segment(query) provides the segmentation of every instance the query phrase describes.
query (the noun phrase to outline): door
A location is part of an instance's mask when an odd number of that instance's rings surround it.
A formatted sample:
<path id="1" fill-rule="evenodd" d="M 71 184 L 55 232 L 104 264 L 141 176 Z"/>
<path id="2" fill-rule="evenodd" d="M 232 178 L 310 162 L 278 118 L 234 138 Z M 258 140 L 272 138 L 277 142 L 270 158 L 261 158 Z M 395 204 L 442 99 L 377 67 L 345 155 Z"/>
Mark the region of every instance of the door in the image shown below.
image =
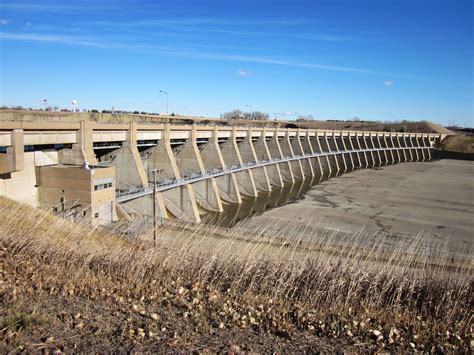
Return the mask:
<path id="1" fill-rule="evenodd" d="M 112 214 L 113 210 L 112 205 L 113 202 L 108 202 L 104 204 L 104 208 L 103 223 L 106 224 L 111 223 L 112 221 Z"/>

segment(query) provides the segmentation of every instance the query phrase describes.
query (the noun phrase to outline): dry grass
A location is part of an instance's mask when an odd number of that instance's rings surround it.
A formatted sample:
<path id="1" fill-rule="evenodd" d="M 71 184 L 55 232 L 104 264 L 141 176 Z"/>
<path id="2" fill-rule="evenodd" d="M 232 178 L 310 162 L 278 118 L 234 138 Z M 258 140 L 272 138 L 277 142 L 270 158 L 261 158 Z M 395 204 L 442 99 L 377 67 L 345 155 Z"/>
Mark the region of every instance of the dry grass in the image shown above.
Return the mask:
<path id="1" fill-rule="evenodd" d="M 459 134 L 457 135 L 452 135 L 447 137 L 440 143 L 438 148 L 443 150 L 455 152 L 468 153 L 474 153 L 474 135 L 470 134 L 466 135 L 467 134 Z"/>
<path id="2" fill-rule="evenodd" d="M 204 225 L 190 226 L 174 223 L 161 228 L 157 248 L 150 244 L 151 231 L 147 230 L 138 239 L 128 240 L 117 230 L 107 233 L 78 225 L 5 199 L 0 199 L 0 240 L 3 247 L 2 319 L 5 350 L 56 348 L 64 350 L 104 349 L 141 350 L 190 349 L 228 350 L 236 343 L 241 350 L 287 350 L 298 351 L 331 350 L 344 348 L 442 350 L 469 351 L 472 321 L 472 258 L 446 257 L 439 246 L 431 245 L 429 250 L 438 249 L 437 255 L 427 251 L 427 241 L 421 236 L 412 243 L 402 242 L 390 251 L 383 251 L 375 236 L 370 247 L 361 247 L 356 239 L 367 237 L 362 234 L 335 241 L 334 236 L 309 227 L 303 230 L 290 230 L 277 226 L 250 231 L 249 225 L 229 230 Z M 78 306 L 94 311 L 76 318 L 72 315 Z M 62 319 L 56 329 L 51 314 Z M 309 236 L 318 240 L 318 244 L 305 242 Z M 33 325 L 18 327 L 18 319 L 25 323 Z"/>

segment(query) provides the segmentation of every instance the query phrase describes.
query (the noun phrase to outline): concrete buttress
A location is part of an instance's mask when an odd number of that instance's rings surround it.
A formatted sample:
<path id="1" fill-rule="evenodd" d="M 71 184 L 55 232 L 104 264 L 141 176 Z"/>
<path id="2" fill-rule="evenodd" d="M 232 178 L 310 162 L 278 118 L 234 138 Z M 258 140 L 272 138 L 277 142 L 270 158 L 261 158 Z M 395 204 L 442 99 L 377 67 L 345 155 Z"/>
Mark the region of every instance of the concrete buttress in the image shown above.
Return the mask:
<path id="1" fill-rule="evenodd" d="M 73 144 L 71 149 L 64 149 L 60 151 L 59 158 L 60 163 L 68 165 L 75 165 L 82 166 L 86 163 L 90 165 L 96 165 L 98 162 L 93 149 L 93 136 L 94 122 L 84 120 L 80 122 L 80 129 L 76 132 L 77 137 L 76 142 L 78 143 Z"/>
<path id="2" fill-rule="evenodd" d="M 116 182 L 119 189 L 127 189 L 131 187 L 144 187 L 148 186 L 148 178 L 142 163 L 140 154 L 138 151 L 136 138 L 137 136 L 137 132 L 136 123 L 133 122 L 129 124 L 129 128 L 127 131 L 127 140 L 123 143 L 122 147 L 102 156 L 100 161 L 109 161 L 111 165 L 115 167 Z"/>
<path id="3" fill-rule="evenodd" d="M 0 174 L 4 174 L 24 170 L 24 145 L 23 130 L 19 129 L 12 130 L 10 135 L 11 139 L 11 146 L 6 148 L 6 153 L 0 153 Z"/>
<path id="4" fill-rule="evenodd" d="M 253 133 L 251 128 L 247 129 L 247 134 L 242 142 L 238 146 L 242 160 L 245 162 L 252 162 L 254 163 L 258 161 L 253 144 L 253 138 L 252 140 Z M 265 166 L 253 169 L 252 170 L 254 179 L 257 190 L 262 191 L 268 192 L 272 190 L 267 171 Z"/>
<path id="5" fill-rule="evenodd" d="M 257 160 L 261 161 L 266 160 L 271 160 L 272 158 L 267 143 L 267 135 L 268 135 L 266 127 L 264 127 L 260 136 L 254 144 L 255 152 L 257 156 Z M 274 164 L 266 167 L 270 183 L 273 189 L 279 190 L 283 188 L 284 182 L 281 174 L 279 164 Z"/>
<path id="6" fill-rule="evenodd" d="M 308 149 L 307 144 L 306 133 L 308 132 L 303 132 L 299 129 L 297 129 L 296 134 L 291 141 L 291 145 L 293 152 L 293 156 L 302 156 L 306 154 L 312 154 Z M 310 158 L 304 158 L 299 160 L 303 175 L 306 181 L 312 182 L 315 176 L 313 166 Z M 308 151 L 308 153 L 305 152 Z"/>
<path id="7" fill-rule="evenodd" d="M 201 157 L 206 171 L 212 171 L 213 169 L 217 169 L 221 170 L 226 169 L 227 166 L 219 145 L 219 129 L 217 125 L 214 128 L 211 138 L 201 151 Z M 242 200 L 237 181 L 236 174 L 232 173 L 215 178 L 217 185 L 219 189 L 219 193 L 222 199 L 227 202 L 241 204 Z"/>
<path id="8" fill-rule="evenodd" d="M 280 144 L 279 131 L 277 127 L 273 131 L 273 135 L 271 139 L 267 143 L 268 148 L 272 158 L 275 159 L 275 158 L 279 159 L 284 158 Z M 291 166 L 289 162 L 278 163 L 282 178 L 285 183 L 290 183 L 294 186 L 295 181 L 293 173 Z"/>
<path id="9" fill-rule="evenodd" d="M 227 140 L 221 147 L 222 156 L 227 166 L 238 166 L 243 164 L 243 162 L 238 145 L 237 140 L 237 131 L 235 125 L 232 129 L 230 137 Z M 258 195 L 258 193 L 254 179 L 252 170 L 248 169 L 235 174 L 240 193 L 242 195 L 254 198 Z"/>
<path id="10" fill-rule="evenodd" d="M 358 132 L 352 133 L 350 130 L 348 135 L 349 143 L 349 147 L 350 145 L 352 151 L 358 149 L 358 145 L 356 136 Z M 354 152 L 355 153 L 351 153 L 353 164 L 353 170 L 361 168 L 362 164 L 360 157 L 360 153 Z"/>
<path id="11" fill-rule="evenodd" d="M 329 152 L 329 148 L 325 139 L 324 134 L 320 135 L 317 129 L 312 142 L 313 149 L 318 153 L 324 153 Z M 329 179 L 332 175 L 332 171 L 330 161 L 328 156 L 322 156 L 319 161 L 321 165 L 321 170 L 323 171 L 323 175 L 321 177 L 320 181 Z"/>
<path id="12" fill-rule="evenodd" d="M 329 134 L 327 130 L 324 133 L 324 140 L 326 144 L 328 151 L 328 152 L 333 153 L 337 151 L 337 146 L 335 145 L 334 138 L 334 132 L 330 134 Z M 331 170 L 333 172 L 333 176 L 336 176 L 340 175 L 340 170 L 339 161 L 337 155 L 338 154 L 332 154 L 329 160 L 332 163 Z"/>
<path id="13" fill-rule="evenodd" d="M 283 138 L 280 143 L 283 155 L 286 157 L 295 157 L 296 154 L 293 148 L 295 146 L 291 143 L 295 140 L 290 136 L 290 129 L 287 129 Z M 300 159 L 296 161 L 291 161 L 290 163 L 295 179 L 301 180 L 305 180 L 305 175 L 302 166 Z M 300 140 L 296 140 L 297 142 Z"/>
<path id="14" fill-rule="evenodd" d="M 333 132 L 334 145 L 335 145 L 337 151 L 344 151 L 343 144 L 344 144 L 343 139 L 343 132 L 337 135 L 335 134 L 337 133 Z M 342 154 L 338 154 L 339 159 L 341 163 L 341 174 L 346 173 L 348 169 L 347 168 L 347 164 L 346 157 L 344 153 L 340 153 Z"/>
<path id="15" fill-rule="evenodd" d="M 190 133 L 190 137 L 182 147 L 175 155 L 175 157 L 180 174 L 181 177 L 190 177 L 196 173 L 205 174 L 206 170 L 203 163 L 197 143 L 196 125 L 193 125 Z M 215 178 L 210 178 L 192 184 L 193 191 L 198 205 L 208 211 L 222 212 L 223 208 Z"/>
<path id="16" fill-rule="evenodd" d="M 302 143 L 304 150 L 306 154 L 315 154 L 316 152 L 320 152 L 318 147 L 318 143 L 315 143 L 314 136 L 312 138 L 312 132 L 309 128 L 306 132 L 305 138 Z M 312 164 L 314 176 L 313 180 L 311 183 L 311 185 L 321 182 L 323 177 L 324 173 L 321 161 L 322 158 L 318 156 L 310 159 Z M 317 136 L 316 132 L 313 134 Z M 317 146 L 313 146 L 314 143 Z"/>
<path id="17" fill-rule="evenodd" d="M 150 171 L 154 169 L 159 169 L 159 177 L 160 181 L 165 181 L 169 180 L 180 179 L 181 177 L 170 142 L 170 124 L 165 124 L 161 141 L 158 145 L 144 151 L 142 155 L 146 157 Z M 201 221 L 193 189 L 190 184 L 187 184 L 162 192 L 165 206 L 167 211 L 177 218 L 196 223 L 202 222 Z"/>

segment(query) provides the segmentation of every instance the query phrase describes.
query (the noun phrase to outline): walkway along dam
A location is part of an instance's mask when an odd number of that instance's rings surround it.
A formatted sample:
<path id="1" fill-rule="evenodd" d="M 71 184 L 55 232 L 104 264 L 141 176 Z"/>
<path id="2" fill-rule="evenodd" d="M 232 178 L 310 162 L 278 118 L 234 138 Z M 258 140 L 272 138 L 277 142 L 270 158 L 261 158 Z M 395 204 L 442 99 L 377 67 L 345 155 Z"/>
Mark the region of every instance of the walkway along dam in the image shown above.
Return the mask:
<path id="1" fill-rule="evenodd" d="M 312 186 L 324 180 L 359 169 L 379 167 L 391 164 L 432 160 L 431 151 L 435 143 L 443 139 L 443 135 L 435 134 L 344 131 L 211 125 L 175 125 L 168 123 L 153 124 L 127 123 L 105 123 L 83 120 L 79 122 L 36 122 L 0 121 L 0 195 L 75 218 L 80 217 L 91 221 L 92 225 L 105 224 L 121 219 L 129 219 L 137 215 L 152 215 L 154 182 L 156 181 L 156 205 L 162 218 L 176 218 L 199 224 L 205 215 L 223 215 L 228 206 L 234 206 L 226 216 L 231 222 L 241 218 L 240 207 L 258 198 L 264 205 L 256 208 L 274 207 L 302 194 Z"/>

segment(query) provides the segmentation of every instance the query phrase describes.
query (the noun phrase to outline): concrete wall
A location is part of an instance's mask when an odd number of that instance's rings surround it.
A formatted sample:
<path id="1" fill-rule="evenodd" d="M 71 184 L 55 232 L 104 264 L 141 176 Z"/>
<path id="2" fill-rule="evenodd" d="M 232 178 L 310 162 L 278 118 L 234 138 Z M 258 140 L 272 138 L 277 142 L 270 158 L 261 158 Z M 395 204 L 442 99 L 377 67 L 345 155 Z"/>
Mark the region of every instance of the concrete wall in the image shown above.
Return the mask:
<path id="1" fill-rule="evenodd" d="M 37 151 L 35 152 L 28 152 L 24 153 L 23 170 L 0 175 L 0 196 L 5 196 L 30 205 L 34 207 L 38 207 L 38 190 L 37 186 L 38 182 L 37 173 L 37 167 L 52 165 L 58 164 L 58 152 L 54 151 Z"/>

